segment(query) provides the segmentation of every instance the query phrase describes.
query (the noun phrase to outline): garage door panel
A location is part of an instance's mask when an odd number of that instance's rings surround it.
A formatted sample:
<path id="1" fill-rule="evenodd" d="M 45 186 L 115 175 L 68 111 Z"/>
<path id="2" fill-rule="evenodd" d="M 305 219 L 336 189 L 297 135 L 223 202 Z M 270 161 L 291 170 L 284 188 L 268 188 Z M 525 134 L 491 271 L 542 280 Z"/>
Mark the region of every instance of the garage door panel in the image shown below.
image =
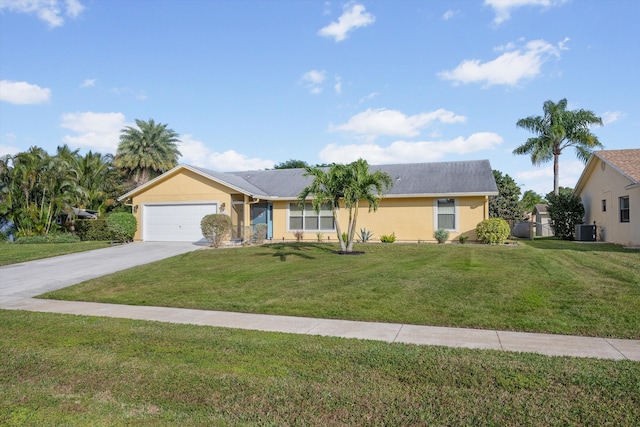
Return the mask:
<path id="1" fill-rule="evenodd" d="M 217 204 L 213 203 L 202 204 L 200 203 L 186 204 L 183 203 L 179 204 L 161 204 L 147 205 L 143 206 L 143 241 L 186 241 L 193 242 L 205 240 L 202 234 L 200 224 L 203 217 L 209 214 L 217 213 Z"/>

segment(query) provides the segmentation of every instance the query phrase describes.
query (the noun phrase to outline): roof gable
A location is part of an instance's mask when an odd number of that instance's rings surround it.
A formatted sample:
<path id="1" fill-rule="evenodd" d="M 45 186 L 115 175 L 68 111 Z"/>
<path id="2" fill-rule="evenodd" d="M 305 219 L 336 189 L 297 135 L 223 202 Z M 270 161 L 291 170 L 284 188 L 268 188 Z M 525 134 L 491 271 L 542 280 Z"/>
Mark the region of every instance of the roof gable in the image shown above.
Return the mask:
<path id="1" fill-rule="evenodd" d="M 574 190 L 576 194 L 580 194 L 587 182 L 592 171 L 596 166 L 599 161 L 603 162 L 618 172 L 630 181 L 630 186 L 640 185 L 640 149 L 623 149 L 621 150 L 602 150 L 593 152 L 587 163 L 580 177 L 577 182 Z"/>
<path id="2" fill-rule="evenodd" d="M 470 161 L 379 165 L 371 165 L 370 170 L 375 171 L 379 170 L 389 174 L 393 180 L 393 185 L 385 197 L 429 196 L 448 195 L 497 195 L 498 191 L 490 164 L 488 160 Z M 187 165 L 181 165 L 120 197 L 119 200 L 130 198 L 142 192 L 151 185 L 176 174 L 183 169 L 187 169 L 242 193 L 258 198 L 267 199 L 296 199 L 302 190 L 312 182 L 312 177 L 305 176 L 306 169 L 289 169 L 230 172 L 219 172 Z"/>
<path id="3" fill-rule="evenodd" d="M 603 150 L 594 153 L 595 155 L 616 169 L 631 180 L 636 184 L 640 183 L 640 149 L 626 149 L 624 150 Z"/>

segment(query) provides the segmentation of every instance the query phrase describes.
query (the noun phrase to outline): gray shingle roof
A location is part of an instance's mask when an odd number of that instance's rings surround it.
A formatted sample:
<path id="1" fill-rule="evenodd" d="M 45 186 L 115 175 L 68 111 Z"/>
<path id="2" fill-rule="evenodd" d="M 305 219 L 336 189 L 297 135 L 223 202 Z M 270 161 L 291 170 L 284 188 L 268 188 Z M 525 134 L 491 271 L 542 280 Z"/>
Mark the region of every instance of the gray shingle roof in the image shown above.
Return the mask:
<path id="1" fill-rule="evenodd" d="M 378 165 L 373 165 L 369 168 L 373 171 L 379 170 L 388 173 L 392 178 L 394 184 L 386 196 L 435 195 L 458 195 L 465 194 L 488 195 L 497 195 L 498 191 L 489 161 L 485 160 L 471 161 Z M 223 173 L 189 166 L 216 180 L 255 196 L 265 198 L 295 199 L 304 187 L 311 183 L 312 178 L 304 176 L 305 169 L 260 170 Z"/>

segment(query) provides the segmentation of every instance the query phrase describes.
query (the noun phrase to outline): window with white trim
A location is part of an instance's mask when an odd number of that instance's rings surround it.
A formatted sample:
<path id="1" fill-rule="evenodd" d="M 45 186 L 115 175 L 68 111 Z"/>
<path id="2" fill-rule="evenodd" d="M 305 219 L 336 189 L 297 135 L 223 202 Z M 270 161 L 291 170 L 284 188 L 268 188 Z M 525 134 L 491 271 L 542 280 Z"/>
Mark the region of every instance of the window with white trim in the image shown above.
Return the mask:
<path id="1" fill-rule="evenodd" d="M 304 208 L 300 207 L 297 203 L 289 203 L 289 230 L 294 231 L 335 231 L 335 226 L 332 211 L 328 206 L 323 206 L 318 214 L 314 209 L 312 203 L 305 203 Z"/>
<path id="2" fill-rule="evenodd" d="M 630 211 L 629 196 L 619 197 L 620 209 L 620 222 L 630 222 Z"/>
<path id="3" fill-rule="evenodd" d="M 436 229 L 455 230 L 456 228 L 456 217 L 457 211 L 455 201 L 454 199 L 438 199 L 436 202 Z"/>

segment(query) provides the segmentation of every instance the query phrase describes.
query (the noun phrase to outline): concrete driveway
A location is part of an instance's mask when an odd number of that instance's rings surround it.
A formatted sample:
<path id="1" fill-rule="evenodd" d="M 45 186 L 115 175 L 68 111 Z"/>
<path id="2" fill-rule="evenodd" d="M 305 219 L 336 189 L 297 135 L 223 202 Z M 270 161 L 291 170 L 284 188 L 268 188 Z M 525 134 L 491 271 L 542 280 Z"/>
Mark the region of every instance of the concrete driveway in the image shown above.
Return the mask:
<path id="1" fill-rule="evenodd" d="M 72 285 L 83 281 L 102 276 L 118 271 L 145 264 L 203 248 L 204 246 L 192 243 L 174 242 L 138 242 L 102 249 L 77 253 L 0 267 L 0 301 L 9 298 L 29 298 L 43 293 Z"/>

